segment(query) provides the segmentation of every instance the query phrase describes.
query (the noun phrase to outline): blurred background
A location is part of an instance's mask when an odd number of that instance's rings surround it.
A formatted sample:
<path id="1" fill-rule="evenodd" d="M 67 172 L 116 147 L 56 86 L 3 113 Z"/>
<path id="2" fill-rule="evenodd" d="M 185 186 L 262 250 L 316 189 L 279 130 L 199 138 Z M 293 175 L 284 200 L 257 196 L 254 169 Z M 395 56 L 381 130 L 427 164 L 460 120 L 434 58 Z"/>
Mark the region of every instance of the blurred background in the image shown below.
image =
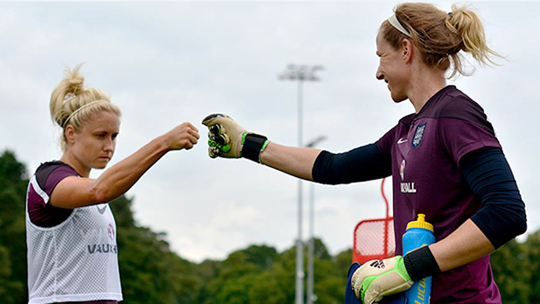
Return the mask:
<path id="1" fill-rule="evenodd" d="M 3 154 L 0 261 L 11 265 L 0 272 L 0 297 L 9 303 L 24 303 L 25 291 L 24 202 L 25 182 L 41 162 L 60 158 L 59 129 L 51 123 L 48 106 L 51 92 L 64 76 L 64 69 L 85 62 L 82 69 L 87 85 L 107 92 L 124 113 L 113 165 L 155 137 L 188 120 L 200 129 L 201 141 L 192 150 L 168 153 L 114 206 L 117 219 L 123 286 L 127 303 L 249 303 L 261 298 L 267 303 L 289 303 L 289 287 L 294 295 L 294 250 L 298 227 L 298 183 L 295 178 L 246 160 L 210 159 L 206 153 L 206 131 L 200 123 L 208 113 L 226 113 L 250 131 L 264 134 L 277 143 L 298 146 L 298 84 L 278 79 L 290 64 L 325 66 L 317 75 L 320 80 L 303 83 L 303 145 L 325 135 L 316 147 L 339 153 L 377 140 L 413 109 L 408 100 L 397 105 L 391 100 L 385 84 L 374 78 L 378 63 L 374 41 L 380 24 L 392 14 L 397 1 L 304 2 L 200 2 L 0 2 L 0 150 Z M 533 179 L 540 166 L 536 153 L 540 148 L 537 134 L 539 47 L 540 24 L 536 16 L 540 3 L 472 1 L 472 7 L 482 19 L 490 46 L 505 57 L 497 68 L 470 66 L 474 76 L 449 80 L 481 104 L 493 124 L 518 183 L 527 208 L 529 231 L 512 244 L 513 256 L 525 260 L 540 228 L 540 191 Z M 380 180 L 361 184 L 330 186 L 304 184 L 303 241 L 307 242 L 309 189 L 314 192 L 314 231 L 319 262 L 315 261 L 315 290 L 319 303 L 342 303 L 343 279 L 350 261 L 353 229 L 360 220 L 385 216 L 386 208 L 380 192 Z M 521 276 L 525 283 L 511 289 L 529 301 L 537 282 L 531 276 Z M 254 299 L 232 277 L 249 285 L 261 281 L 274 282 L 276 289 L 251 287 Z M 452 2 L 437 1 L 436 6 L 449 12 Z M 168 295 L 145 299 L 154 289 Z M 249 302 L 240 302 L 233 295 L 245 295 Z M 386 193 L 391 201 L 390 181 L 386 182 Z M 231 283 L 231 290 L 222 293 L 226 281 Z M 149 262 L 155 259 L 163 261 L 159 266 Z M 534 268 L 530 265 L 523 270 L 528 273 Z M 155 279 L 159 273 L 164 282 Z"/>

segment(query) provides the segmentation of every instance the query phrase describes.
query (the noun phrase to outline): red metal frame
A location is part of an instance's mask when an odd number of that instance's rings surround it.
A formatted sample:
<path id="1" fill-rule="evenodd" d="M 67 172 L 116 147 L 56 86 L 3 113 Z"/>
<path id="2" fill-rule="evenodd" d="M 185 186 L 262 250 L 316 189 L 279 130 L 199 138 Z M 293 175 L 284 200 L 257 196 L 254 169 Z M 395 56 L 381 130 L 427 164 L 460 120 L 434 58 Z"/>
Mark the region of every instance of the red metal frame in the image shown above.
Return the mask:
<path id="1" fill-rule="evenodd" d="M 389 227 L 392 223 L 393 217 L 389 215 L 389 204 L 386 196 L 384 192 L 384 186 L 385 178 L 383 178 L 381 185 L 381 192 L 386 205 L 386 218 L 364 220 L 358 223 L 354 229 L 353 242 L 353 262 L 357 262 L 362 264 L 370 260 L 377 259 L 383 259 L 388 258 L 394 256 L 395 245 L 389 248 L 389 233 L 394 233 L 391 231 L 389 231 Z M 376 223 L 378 222 L 384 222 L 384 233 L 383 248 L 383 252 L 379 254 L 363 254 L 360 252 L 358 252 L 357 235 L 357 231 L 363 224 L 368 226 L 372 223 Z"/>
<path id="2" fill-rule="evenodd" d="M 371 219 L 362 221 L 355 227 L 354 234 L 353 251 L 352 256 L 353 262 L 358 262 L 362 264 L 370 260 L 379 259 L 383 259 L 388 258 L 394 256 L 394 247 L 389 242 L 389 233 L 393 233 L 389 229 L 389 227 L 392 223 L 394 217 L 387 217 L 389 218 Z M 357 232 L 361 226 L 365 225 L 366 226 L 372 223 L 376 223 L 379 222 L 384 222 L 384 238 L 382 246 L 382 252 L 375 254 L 368 254 L 357 251 L 359 247 L 358 242 Z"/>

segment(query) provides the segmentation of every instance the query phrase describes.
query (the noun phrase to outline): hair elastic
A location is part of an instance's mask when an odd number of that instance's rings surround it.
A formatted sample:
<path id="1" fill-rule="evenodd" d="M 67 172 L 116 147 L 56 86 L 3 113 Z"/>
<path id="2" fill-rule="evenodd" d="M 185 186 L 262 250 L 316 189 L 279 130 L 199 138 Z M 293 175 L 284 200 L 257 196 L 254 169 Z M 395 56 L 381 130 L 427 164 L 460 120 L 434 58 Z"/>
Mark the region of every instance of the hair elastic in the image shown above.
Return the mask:
<path id="1" fill-rule="evenodd" d="M 93 101 L 82 106 L 77 109 L 67 117 L 67 118 L 64 122 L 62 126 L 62 128 L 65 128 L 67 124 L 73 116 L 80 112 L 82 110 L 92 105 L 107 100 L 95 100 L 97 101 Z"/>
<path id="2" fill-rule="evenodd" d="M 397 18 L 395 14 L 394 14 L 387 19 L 387 20 L 391 25 L 402 33 L 411 38 L 412 38 L 410 34 L 402 25 Z"/>
<path id="3" fill-rule="evenodd" d="M 73 93 L 69 93 L 65 95 L 64 98 L 63 103 L 67 103 L 68 102 L 74 98 L 78 96 Z"/>

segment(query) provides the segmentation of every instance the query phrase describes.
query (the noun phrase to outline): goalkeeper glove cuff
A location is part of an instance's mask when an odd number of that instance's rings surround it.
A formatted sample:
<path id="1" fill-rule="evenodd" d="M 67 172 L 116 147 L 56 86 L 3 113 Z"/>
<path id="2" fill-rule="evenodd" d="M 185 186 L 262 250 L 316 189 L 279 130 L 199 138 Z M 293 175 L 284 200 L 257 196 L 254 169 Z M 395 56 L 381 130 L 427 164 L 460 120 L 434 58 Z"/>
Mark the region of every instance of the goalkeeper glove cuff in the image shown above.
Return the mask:
<path id="1" fill-rule="evenodd" d="M 260 153 L 263 152 L 269 142 L 269 140 L 265 136 L 253 133 L 247 133 L 247 132 L 242 135 L 242 157 L 249 159 L 256 162 L 260 163 Z"/>

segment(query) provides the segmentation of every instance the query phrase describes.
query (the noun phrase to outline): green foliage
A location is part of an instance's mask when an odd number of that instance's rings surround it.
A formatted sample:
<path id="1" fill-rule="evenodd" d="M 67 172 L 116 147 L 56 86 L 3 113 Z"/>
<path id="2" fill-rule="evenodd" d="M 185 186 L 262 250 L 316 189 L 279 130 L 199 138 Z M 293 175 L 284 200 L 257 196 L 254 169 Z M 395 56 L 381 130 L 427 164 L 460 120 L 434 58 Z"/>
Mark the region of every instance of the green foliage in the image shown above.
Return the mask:
<path id="1" fill-rule="evenodd" d="M 164 240 L 165 236 L 163 233 L 156 233 L 147 228 L 136 226 L 131 209 L 132 200 L 123 196 L 110 203 L 117 222 L 117 237 L 119 252 L 119 259 L 121 279 L 124 298 L 125 303 L 165 303 L 169 304 L 180 303 L 193 303 L 197 295 L 194 291 L 200 289 L 202 282 L 194 273 L 195 265 L 183 259 L 171 252 L 168 243 Z"/>
<path id="2" fill-rule="evenodd" d="M 8 249 L 4 246 L 0 246 L 0 265 L 3 267 L 0 267 L 0 298 L 2 299 L 2 303 L 19 303 L 20 299 L 25 298 L 22 294 L 24 285 L 21 281 L 17 281 L 13 279 L 12 275 L 10 258 Z"/>
<path id="3" fill-rule="evenodd" d="M 281 253 L 278 258 L 266 272 L 259 274 L 253 287 L 249 294 L 250 299 L 250 303 L 266 303 L 270 304 L 287 303 L 294 303 L 295 295 L 295 267 L 296 251 L 294 246 L 292 248 Z"/>
<path id="4" fill-rule="evenodd" d="M 222 303 L 265 303 L 270 304 L 293 303 L 295 299 L 296 246 L 291 248 L 279 254 L 273 248 L 266 246 L 257 246 L 253 245 L 244 250 L 234 252 L 222 263 L 222 267 L 214 278 L 207 284 L 206 297 L 201 303 L 209 304 Z M 329 253 L 320 239 L 316 239 L 314 252 L 315 284 L 314 289 L 318 297 L 318 303 L 342 303 L 344 296 L 347 270 L 350 264 L 351 254 L 348 255 L 348 262 L 344 269 L 337 268 L 335 260 Z M 263 263 L 260 261 L 274 261 L 270 264 L 267 262 Z M 305 270 L 308 265 L 304 265 Z"/>
<path id="5" fill-rule="evenodd" d="M 242 251 L 245 257 L 246 261 L 254 264 L 262 268 L 262 269 L 266 269 L 270 268 L 273 263 L 278 257 L 278 253 L 276 249 L 272 247 L 269 247 L 265 245 L 257 246 L 258 245 L 253 245 Z"/>
<path id="6" fill-rule="evenodd" d="M 540 230 L 529 235 L 524 243 L 520 243 L 514 240 L 509 242 L 491 254 L 491 260 L 494 276 L 501 293 L 503 303 L 522 303 L 526 304 L 531 303 L 540 303 Z"/>
<path id="7" fill-rule="evenodd" d="M 530 274 L 528 284 L 530 287 L 530 292 L 529 303 L 540 303 L 540 231 L 536 231 L 528 236 L 524 246 L 527 250 L 526 256 L 528 261 L 528 268 L 527 270 Z"/>
<path id="8" fill-rule="evenodd" d="M 272 261 L 277 255 L 275 249 L 265 246 L 257 246 L 253 245 L 245 250 L 241 250 L 231 253 L 227 259 L 222 262 L 222 266 L 217 273 L 216 277 L 210 280 L 205 291 L 206 295 L 202 303 L 212 304 L 213 303 L 249 303 L 249 295 L 250 291 L 257 282 L 257 277 L 262 273 L 264 268 L 270 265 L 268 261 Z"/>
<path id="9" fill-rule="evenodd" d="M 198 264 L 191 263 L 171 251 L 164 235 L 137 224 L 133 216 L 131 199 L 122 196 L 110 204 L 116 219 L 121 279 L 125 303 L 134 304 L 142 303 L 191 304 L 236 304 L 259 303 L 272 304 L 295 303 L 296 246 L 279 253 L 275 248 L 264 245 L 253 245 L 233 252 L 223 261 L 206 260 Z M 24 204 L 28 179 L 24 165 L 18 162 L 12 152 L 6 151 L 0 156 L 0 297 L 5 304 L 27 303 L 26 272 L 25 209 Z M 493 253 L 491 259 L 495 279 L 499 287 L 504 303 L 540 303 L 540 230 L 529 235 L 526 241 L 521 243 L 513 240 Z M 330 255 L 322 240 L 315 239 L 314 269 L 314 291 L 319 299 L 314 303 L 343 303 L 347 271 L 352 259 L 352 249 L 346 250 L 334 256 Z"/>
<path id="10" fill-rule="evenodd" d="M 26 285 L 26 260 L 25 207 L 24 203 L 28 181 L 27 179 L 24 165 L 17 161 L 14 154 L 9 151 L 4 151 L 0 158 L 0 267 L 0 299 L 2 299 L 2 303 L 22 303 L 27 302 Z"/>
<path id="11" fill-rule="evenodd" d="M 348 269 L 351 263 L 352 259 L 352 248 L 349 249 L 344 251 L 338 254 L 333 258 L 336 264 L 337 268 L 341 270 L 348 271 Z"/>
<path id="12" fill-rule="evenodd" d="M 526 253 L 527 249 L 524 245 L 513 240 L 500 248 L 491 256 L 491 261 L 497 284 L 503 296 L 503 302 L 511 304 L 527 303 L 531 291 L 528 282 L 530 280 L 529 263 Z"/>

